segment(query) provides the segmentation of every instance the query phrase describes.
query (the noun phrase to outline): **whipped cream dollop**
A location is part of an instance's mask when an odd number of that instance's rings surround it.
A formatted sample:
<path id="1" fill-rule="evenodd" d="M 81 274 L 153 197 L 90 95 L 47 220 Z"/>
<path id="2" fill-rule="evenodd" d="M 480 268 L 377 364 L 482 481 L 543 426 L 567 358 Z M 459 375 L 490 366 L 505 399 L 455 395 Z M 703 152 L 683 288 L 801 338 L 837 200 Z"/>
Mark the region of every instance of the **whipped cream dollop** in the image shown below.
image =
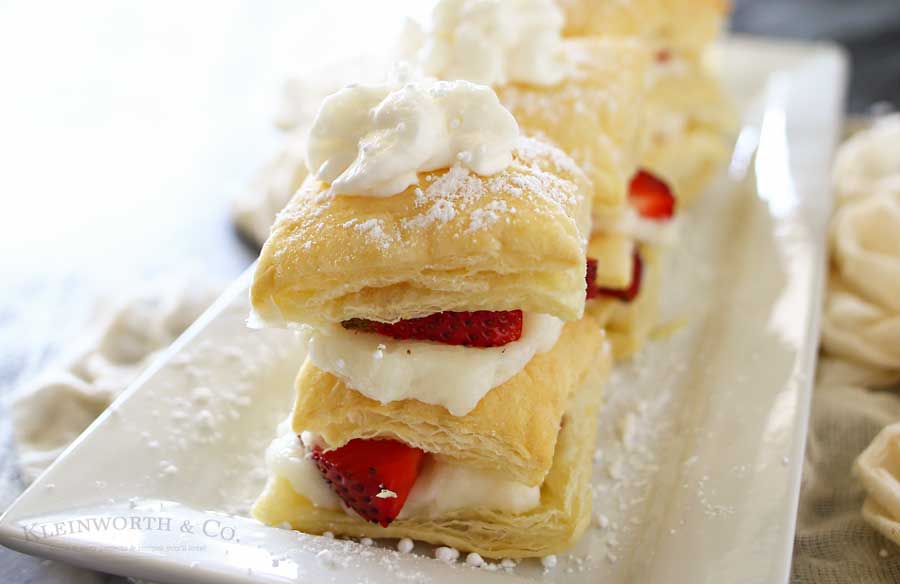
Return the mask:
<path id="1" fill-rule="evenodd" d="M 397 340 L 378 334 L 347 330 L 337 325 L 327 328 L 305 329 L 309 339 L 308 356 L 315 366 L 338 377 L 350 387 L 381 403 L 409 399 L 442 406 L 455 416 L 468 414 L 490 390 L 508 380 L 523 369 L 535 354 L 551 349 L 558 341 L 564 322 L 549 315 L 525 313 L 522 335 L 518 340 L 499 347 L 482 348 L 448 345 L 429 341 Z"/>
<path id="2" fill-rule="evenodd" d="M 523 513 L 540 504 L 540 487 L 527 485 L 510 480 L 494 472 L 466 467 L 428 455 L 399 517 L 427 517 L 462 508 L 484 508 L 502 512 Z M 339 497 L 330 489 L 309 455 L 313 444 L 325 445 L 320 436 L 310 432 L 302 432 L 302 440 L 292 431 L 289 420 L 278 426 L 278 436 L 270 445 L 266 453 L 267 467 L 272 474 L 287 480 L 294 491 L 308 499 L 314 506 L 326 509 L 343 509 L 348 513 L 355 513 L 342 504 Z"/>
<path id="3" fill-rule="evenodd" d="M 414 57 L 426 74 L 445 79 L 464 79 L 488 85 L 503 85 L 513 81 L 547 86 L 557 84 L 563 78 L 561 33 L 564 22 L 563 13 L 553 0 L 441 0 L 434 9 L 430 27 L 423 35 L 423 45 Z"/>
<path id="4" fill-rule="evenodd" d="M 401 192 L 418 181 L 417 173 L 446 168 L 458 164 L 480 175 L 492 175 L 505 169 L 511 162 L 513 148 L 519 136 L 519 129 L 515 120 L 490 88 L 465 81 L 440 81 L 422 79 L 404 84 L 358 85 L 348 86 L 325 99 L 311 127 L 307 151 L 307 165 L 317 179 L 330 183 L 333 194 L 387 197 Z"/>

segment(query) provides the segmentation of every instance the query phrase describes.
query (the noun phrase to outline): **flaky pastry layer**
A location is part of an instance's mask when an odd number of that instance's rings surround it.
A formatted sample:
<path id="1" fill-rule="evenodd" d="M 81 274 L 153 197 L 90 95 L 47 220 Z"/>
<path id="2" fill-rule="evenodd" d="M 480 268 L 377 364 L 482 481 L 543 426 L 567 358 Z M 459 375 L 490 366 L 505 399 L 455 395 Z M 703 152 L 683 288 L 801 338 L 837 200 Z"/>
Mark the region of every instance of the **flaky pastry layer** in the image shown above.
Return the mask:
<path id="1" fill-rule="evenodd" d="M 592 465 L 591 457 L 595 447 L 597 427 L 596 418 L 602 399 L 602 386 L 609 369 L 601 363 L 590 375 L 569 401 L 559 429 L 552 465 L 541 486 L 541 499 L 538 507 L 520 515 L 481 508 L 460 509 L 431 517 L 400 518 L 385 529 L 342 511 L 317 508 L 301 495 L 295 492 L 286 480 L 278 477 L 270 477 L 264 491 L 253 506 L 252 513 L 255 518 L 270 525 L 289 525 L 294 529 L 319 535 L 327 531 L 340 535 L 359 537 L 405 537 L 474 552 L 490 558 L 536 557 L 564 551 L 574 544 L 589 524 L 592 503 L 590 485 Z"/>
<path id="2" fill-rule="evenodd" d="M 640 250 L 643 266 L 641 289 L 636 298 L 630 302 L 623 302 L 616 299 L 599 297 L 588 301 L 586 305 L 586 313 L 603 326 L 609 338 L 612 347 L 614 359 L 618 361 L 626 360 L 639 351 L 650 336 L 657 324 L 659 298 L 662 279 L 660 257 L 662 250 L 656 246 L 641 243 Z"/>
<path id="3" fill-rule="evenodd" d="M 681 206 L 690 205 L 704 189 L 710 179 L 720 170 L 730 157 L 738 123 L 737 114 L 732 100 L 723 90 L 714 74 L 698 63 L 683 61 L 674 73 L 656 76 L 648 92 L 641 165 L 669 182 Z"/>
<path id="4" fill-rule="evenodd" d="M 638 37 L 658 48 L 694 54 L 698 54 L 720 33 L 730 7 L 728 0 L 556 0 L 565 13 L 564 34 L 568 36 Z"/>
<path id="5" fill-rule="evenodd" d="M 610 232 L 598 232 L 593 234 L 588 246 L 587 256 L 597 260 L 596 286 L 621 289 L 626 288 L 630 285 L 633 274 L 633 258 L 636 247 L 636 243 L 633 238 L 620 233 Z"/>
<path id="6" fill-rule="evenodd" d="M 593 319 L 586 317 L 581 320 L 567 323 L 556 345 L 549 352 L 537 354 L 520 373 L 488 392 L 471 412 L 464 416 L 453 416 L 444 407 L 411 400 L 396 401 L 382 404 L 351 389 L 336 377 L 315 367 L 308 361 L 301 368 L 296 381 L 297 393 L 292 424 L 295 432 L 307 430 L 321 434 L 327 445 L 338 447 L 355 438 L 389 438 L 396 439 L 453 462 L 484 469 L 499 470 L 511 479 L 532 486 L 541 484 L 551 465 L 561 417 L 569 397 L 582 383 L 589 369 L 609 358 L 602 353 L 606 336 Z"/>
<path id="7" fill-rule="evenodd" d="M 327 185 L 309 178 L 279 215 L 259 258 L 250 294 L 255 317 L 271 327 L 297 323 L 338 322 L 357 317 L 387 322 L 445 311 L 496 310 L 520 309 L 570 320 L 579 318 L 583 310 L 586 235 L 590 232 L 591 205 L 588 181 L 583 172 L 561 150 L 535 139 L 521 138 L 508 168 L 488 178 L 473 174 L 462 167 L 420 174 L 418 185 L 392 197 L 331 196 Z"/>
<path id="8" fill-rule="evenodd" d="M 567 73 L 561 84 L 549 87 L 513 84 L 495 89 L 501 101 L 513 114 L 524 132 L 551 140 L 571 156 L 585 171 L 593 183 L 594 213 L 611 214 L 619 212 L 626 199 L 628 182 L 636 169 L 640 146 L 640 132 L 646 68 L 650 56 L 640 43 L 625 40 L 571 39 L 564 43 L 564 61 Z"/>

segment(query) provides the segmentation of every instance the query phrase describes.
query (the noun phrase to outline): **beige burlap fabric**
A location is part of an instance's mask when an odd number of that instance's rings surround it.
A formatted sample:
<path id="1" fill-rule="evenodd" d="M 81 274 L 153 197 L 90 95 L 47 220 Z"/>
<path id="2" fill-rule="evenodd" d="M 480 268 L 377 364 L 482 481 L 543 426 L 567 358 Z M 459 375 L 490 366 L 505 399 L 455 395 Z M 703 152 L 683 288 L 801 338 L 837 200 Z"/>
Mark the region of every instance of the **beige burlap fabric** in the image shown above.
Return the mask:
<path id="1" fill-rule="evenodd" d="M 856 458 L 885 426 L 900 419 L 900 397 L 889 391 L 872 391 L 864 388 L 835 385 L 819 385 L 815 391 L 805 460 L 793 561 L 792 582 L 799 584 L 863 583 L 884 584 L 900 582 L 900 549 L 882 536 L 863 519 L 861 510 L 865 494 L 862 484 L 851 472 Z"/>
<path id="2" fill-rule="evenodd" d="M 872 127 L 854 136 L 841 147 L 835 165 L 837 208 L 830 230 L 831 271 L 822 327 L 823 354 L 813 400 L 798 519 L 792 580 L 796 583 L 900 583 L 900 542 L 900 506 L 900 496 L 894 497 L 895 476 L 900 476 L 900 427 L 900 411 L 900 115 L 878 120 Z M 867 456 L 855 461 L 868 447 Z"/>

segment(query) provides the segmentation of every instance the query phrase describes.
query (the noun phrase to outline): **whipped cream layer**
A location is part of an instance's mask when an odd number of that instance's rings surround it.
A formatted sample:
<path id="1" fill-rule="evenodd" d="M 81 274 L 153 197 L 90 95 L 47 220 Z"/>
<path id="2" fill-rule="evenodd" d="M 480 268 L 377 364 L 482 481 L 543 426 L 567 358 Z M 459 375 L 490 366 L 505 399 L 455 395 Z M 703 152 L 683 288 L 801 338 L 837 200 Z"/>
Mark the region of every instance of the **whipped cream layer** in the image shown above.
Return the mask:
<path id="1" fill-rule="evenodd" d="M 423 45 L 414 57 L 426 74 L 445 79 L 464 79 L 488 85 L 503 85 L 513 81 L 546 86 L 559 83 L 564 75 L 561 53 L 564 15 L 552 0 L 441 0 L 434 9 L 430 27 L 423 35 Z"/>
<path id="2" fill-rule="evenodd" d="M 360 85 L 348 86 L 325 99 L 310 130 L 306 163 L 317 179 L 330 183 L 332 194 L 385 197 L 397 194 L 418 181 L 417 173 L 460 165 L 480 175 L 492 175 L 505 169 L 512 161 L 512 151 L 519 137 L 519 128 L 511 113 L 502 106 L 491 88 L 464 81 L 439 81 L 424 79 L 404 84 Z"/>
<path id="3" fill-rule="evenodd" d="M 594 232 L 612 232 L 622 234 L 641 242 L 662 245 L 672 245 L 678 238 L 678 226 L 679 220 L 677 216 L 667 220 L 655 220 L 642 217 L 635 209 L 627 207 L 622 213 L 614 217 L 604 216 L 595 216 L 593 228 Z"/>
<path id="4" fill-rule="evenodd" d="M 308 453 L 307 447 L 291 429 L 291 418 L 278 425 L 278 436 L 270 443 L 265 456 L 267 468 L 271 474 L 285 479 L 290 483 L 294 491 L 304 496 L 316 507 L 335 509 L 341 507 L 341 501 L 324 480 Z M 314 441 L 315 436 L 308 437 Z"/>
<path id="5" fill-rule="evenodd" d="M 397 340 L 379 334 L 349 330 L 337 325 L 326 328 L 306 329 L 309 341 L 308 356 L 315 366 L 336 376 L 353 389 L 381 403 L 409 399 L 445 407 L 453 415 L 460 416 L 468 414 L 488 392 L 520 372 L 536 354 L 550 350 L 558 340 L 564 324 L 560 319 L 547 315 L 525 313 L 522 334 L 518 340 L 499 347 L 479 348 L 449 345 L 427 341 Z"/>
<path id="6" fill-rule="evenodd" d="M 540 487 L 527 485 L 506 479 L 496 473 L 464 467 L 429 456 L 398 517 L 430 517 L 457 509 L 480 508 L 504 512 L 523 513 L 538 506 L 540 502 Z M 355 514 L 343 505 L 340 499 L 328 486 L 309 454 L 310 444 L 321 441 L 319 436 L 304 431 L 302 441 L 292 432 L 289 420 L 279 425 L 278 436 L 269 446 L 266 453 L 267 466 L 271 474 L 286 479 L 294 491 L 308 499 L 314 506 L 327 509 L 343 509 L 350 514 Z"/>

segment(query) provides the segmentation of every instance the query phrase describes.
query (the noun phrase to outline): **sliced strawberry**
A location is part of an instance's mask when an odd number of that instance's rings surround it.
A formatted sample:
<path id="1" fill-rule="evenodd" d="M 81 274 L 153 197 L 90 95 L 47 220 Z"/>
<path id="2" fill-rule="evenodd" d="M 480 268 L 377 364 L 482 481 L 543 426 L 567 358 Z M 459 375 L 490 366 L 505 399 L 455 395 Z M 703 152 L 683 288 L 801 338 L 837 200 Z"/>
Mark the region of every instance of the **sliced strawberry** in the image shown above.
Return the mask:
<path id="1" fill-rule="evenodd" d="M 442 312 L 419 318 L 404 320 L 391 324 L 361 319 L 352 319 L 341 323 L 345 328 L 373 332 L 401 340 L 412 339 L 433 341 L 451 345 L 461 345 L 475 347 L 492 347 L 501 346 L 519 339 L 522 333 L 523 314 L 521 310 L 507 311 Z"/>
<path id="2" fill-rule="evenodd" d="M 675 211 L 675 199 L 668 185 L 663 181 L 649 172 L 641 170 L 631 180 L 629 192 L 629 202 L 642 217 L 655 220 L 666 220 L 671 218 Z"/>
<path id="3" fill-rule="evenodd" d="M 313 450 L 312 457 L 318 469 L 333 490 L 345 504 L 366 520 L 387 527 L 399 514 L 421 469 L 425 454 L 422 450 L 407 445 L 399 441 L 374 439 L 353 439 L 343 446 L 329 451 Z"/>
<path id="4" fill-rule="evenodd" d="M 601 287 L 597 288 L 598 295 L 616 298 L 624 302 L 629 302 L 635 299 L 640 292 L 643 268 L 641 256 L 636 250 L 633 256 L 633 265 L 631 282 L 628 288 L 622 289 L 609 288 Z"/>
<path id="5" fill-rule="evenodd" d="M 593 258 L 587 258 L 586 279 L 586 299 L 591 299 L 596 297 L 599 293 L 596 283 L 596 279 L 598 266 L 598 261 Z"/>

